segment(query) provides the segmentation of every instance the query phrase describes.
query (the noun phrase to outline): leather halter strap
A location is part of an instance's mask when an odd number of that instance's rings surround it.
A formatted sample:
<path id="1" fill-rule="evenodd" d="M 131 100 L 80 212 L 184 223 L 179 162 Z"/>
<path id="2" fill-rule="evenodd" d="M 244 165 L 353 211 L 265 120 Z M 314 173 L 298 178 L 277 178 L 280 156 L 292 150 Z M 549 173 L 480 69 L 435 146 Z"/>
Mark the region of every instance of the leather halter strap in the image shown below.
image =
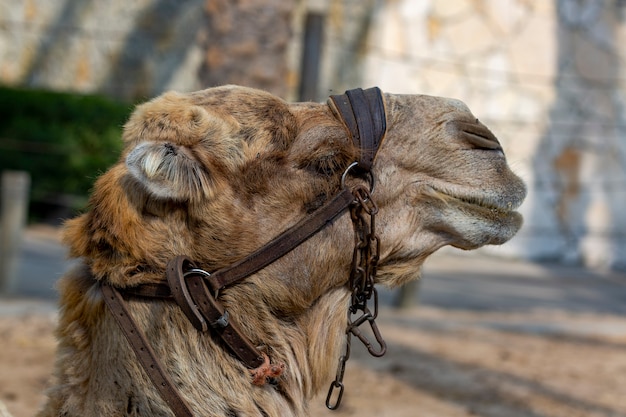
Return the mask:
<path id="1" fill-rule="evenodd" d="M 238 327 L 229 317 L 228 313 L 207 288 L 204 282 L 209 275 L 204 271 L 196 268 L 190 260 L 183 256 L 177 256 L 167 264 L 167 278 L 172 295 L 185 314 L 196 329 L 202 332 L 207 332 L 210 327 L 226 344 L 235 355 L 250 369 L 256 369 L 264 363 L 265 357 L 241 332 Z"/>
<path id="2" fill-rule="evenodd" d="M 206 332 L 209 324 L 238 358 L 251 369 L 254 383 L 263 384 L 266 378 L 280 375 L 282 371 L 281 365 L 271 365 L 266 355 L 260 353 L 228 317 L 227 313 L 213 295 L 264 268 L 297 247 L 336 218 L 355 202 L 354 190 L 344 187 L 327 203 L 256 251 L 232 265 L 209 274 L 197 268 L 185 256 L 178 256 L 168 263 L 167 284 L 144 284 L 131 288 L 119 289 L 102 282 L 101 288 L 106 304 L 117 322 L 146 372 L 162 397 L 177 416 L 192 417 L 193 413 L 180 395 L 129 312 L 123 294 L 134 296 L 175 300 L 190 321 L 199 331 Z M 344 123 L 353 142 L 361 151 L 355 174 L 371 175 L 371 168 L 386 131 L 384 104 L 380 89 L 376 87 L 365 90 L 359 89 L 349 90 L 343 95 L 330 96 L 329 105 Z M 211 287 L 213 294 L 205 286 Z"/>
<path id="3" fill-rule="evenodd" d="M 346 188 L 340 191 L 333 199 L 312 213 L 256 251 L 232 265 L 221 269 L 211 274 L 208 281 L 214 291 L 218 291 L 251 275 L 277 260 L 302 243 L 333 220 L 347 208 L 355 200 L 351 190 Z"/>
<path id="4" fill-rule="evenodd" d="M 106 283 L 101 283 L 101 289 L 104 300 L 112 315 L 129 343 L 133 349 L 135 355 L 160 395 L 177 417 L 193 417 L 193 414 L 188 405 L 180 395 L 151 347 L 142 331 L 140 330 L 132 316 L 128 310 L 126 302 L 118 289 Z"/>

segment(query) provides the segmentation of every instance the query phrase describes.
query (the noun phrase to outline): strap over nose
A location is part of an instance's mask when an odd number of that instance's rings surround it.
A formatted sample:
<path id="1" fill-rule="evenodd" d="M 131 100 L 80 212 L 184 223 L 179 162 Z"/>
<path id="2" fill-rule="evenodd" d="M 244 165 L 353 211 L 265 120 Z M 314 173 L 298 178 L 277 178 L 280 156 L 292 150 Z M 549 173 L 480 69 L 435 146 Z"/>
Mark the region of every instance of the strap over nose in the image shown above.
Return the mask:
<path id="1" fill-rule="evenodd" d="M 358 167 L 362 170 L 367 172 L 371 170 L 376 155 L 384 138 L 386 130 L 386 121 L 383 97 L 381 91 L 377 86 L 364 90 L 360 88 L 346 91 L 344 95 L 334 95 L 330 96 L 328 103 L 332 110 L 339 115 L 351 134 L 352 141 L 361 151 Z"/>

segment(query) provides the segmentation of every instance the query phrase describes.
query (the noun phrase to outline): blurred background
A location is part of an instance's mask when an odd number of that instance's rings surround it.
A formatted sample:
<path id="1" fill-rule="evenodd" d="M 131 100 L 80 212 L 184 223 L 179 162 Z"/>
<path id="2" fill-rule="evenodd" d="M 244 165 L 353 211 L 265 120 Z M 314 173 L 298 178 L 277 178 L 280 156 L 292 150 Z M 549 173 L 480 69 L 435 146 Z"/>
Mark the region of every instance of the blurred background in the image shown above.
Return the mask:
<path id="1" fill-rule="evenodd" d="M 475 262 L 452 250 L 426 267 L 426 280 L 419 292 L 420 305 L 433 308 L 414 328 L 429 332 L 447 310 L 503 312 L 534 312 L 525 322 L 552 321 L 562 324 L 538 328 L 542 336 L 572 332 L 580 338 L 582 329 L 601 328 L 596 315 L 609 315 L 615 326 L 592 337 L 626 337 L 624 318 L 626 311 L 626 67 L 626 0 L 19 0 L 0 0 L 0 169 L 2 173 L 2 222 L 0 228 L 0 293 L 54 300 L 53 282 L 69 266 L 58 240 L 58 225 L 84 208 L 92 181 L 118 159 L 121 129 L 134 105 L 168 90 L 189 91 L 230 83 L 262 88 L 291 101 L 322 101 L 349 88 L 377 86 L 386 92 L 436 95 L 459 98 L 499 137 L 514 170 L 526 181 L 530 194 L 521 209 L 526 223 L 518 235 L 504 246 L 480 248 Z M 581 391 L 595 399 L 575 404 L 556 388 L 521 384 L 512 390 L 543 393 L 552 401 L 571 404 L 563 414 L 516 409 L 517 414 L 482 410 L 477 415 L 573 415 L 626 416 L 626 403 L 616 400 L 600 406 L 597 394 Z M 456 330 L 467 325 L 485 328 L 483 319 L 465 315 L 452 318 Z M 415 286 L 396 296 L 396 304 L 416 303 Z M 585 313 L 586 326 L 564 325 L 563 319 Z M 617 383 L 608 369 L 605 380 L 593 384 L 609 387 Z M 561 312 L 549 320 L 536 313 L 538 308 Z M 537 326 L 514 330 L 537 335 Z M 621 361 L 616 371 L 626 376 L 626 365 Z M 466 415 L 441 410 L 433 415 Z M 626 350 L 623 340 L 610 346 Z M 451 387 L 440 380 L 442 392 Z"/>
<path id="2" fill-rule="evenodd" d="M 529 196 L 522 209 L 527 223 L 519 235 L 504 247 L 483 249 L 497 255 L 618 269 L 626 269 L 626 217 L 619 212 L 626 204 L 626 89 L 625 76 L 626 2 L 619 0 L 556 0 L 552 1 L 512 0 L 286 0 L 144 0 L 138 1 L 0 0 L 0 169 L 30 172 L 30 220 L 57 223 L 85 204 L 85 196 L 95 176 L 115 161 L 120 147 L 119 132 L 133 104 L 171 89 L 186 91 L 232 83 L 265 89 L 288 100 L 325 100 L 328 95 L 359 86 L 380 86 L 384 91 L 448 96 L 462 99 L 499 137 L 515 170 L 528 182 Z"/>

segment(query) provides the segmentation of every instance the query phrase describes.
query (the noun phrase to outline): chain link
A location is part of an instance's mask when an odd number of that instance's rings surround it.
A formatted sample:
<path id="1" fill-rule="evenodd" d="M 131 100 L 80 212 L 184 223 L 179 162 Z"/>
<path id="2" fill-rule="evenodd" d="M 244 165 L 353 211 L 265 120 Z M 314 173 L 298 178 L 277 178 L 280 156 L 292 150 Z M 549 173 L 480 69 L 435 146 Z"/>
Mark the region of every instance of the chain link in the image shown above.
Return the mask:
<path id="1" fill-rule="evenodd" d="M 350 333 L 347 333 L 344 354 L 340 356 L 335 380 L 331 383 L 326 400 L 326 407 L 332 410 L 336 410 L 339 406 L 343 397 L 344 389 L 343 378 L 345 373 L 346 363 L 350 357 L 351 347 L 351 340 Z M 335 395 L 336 398 L 333 402 L 332 400 Z"/>
<path id="2" fill-rule="evenodd" d="M 326 400 L 326 406 L 333 411 L 338 408 L 342 400 L 344 389 L 343 379 L 345 372 L 346 363 L 350 356 L 351 336 L 353 335 L 362 342 L 370 354 L 377 357 L 383 356 L 386 351 L 386 344 L 381 335 L 375 320 L 378 315 L 378 294 L 374 285 L 380 253 L 380 241 L 376 233 L 376 227 L 375 218 L 379 209 L 371 197 L 370 190 L 363 186 L 358 186 L 353 189 L 355 200 L 350 209 L 351 217 L 355 233 L 355 239 L 350 279 L 351 301 L 347 314 L 346 345 L 344 354 L 340 357 L 336 377 L 330 386 Z M 376 341 L 376 347 L 358 327 L 367 322 Z M 368 306 L 369 301 L 373 301 L 373 313 Z M 336 399 L 332 401 L 335 395 Z"/>

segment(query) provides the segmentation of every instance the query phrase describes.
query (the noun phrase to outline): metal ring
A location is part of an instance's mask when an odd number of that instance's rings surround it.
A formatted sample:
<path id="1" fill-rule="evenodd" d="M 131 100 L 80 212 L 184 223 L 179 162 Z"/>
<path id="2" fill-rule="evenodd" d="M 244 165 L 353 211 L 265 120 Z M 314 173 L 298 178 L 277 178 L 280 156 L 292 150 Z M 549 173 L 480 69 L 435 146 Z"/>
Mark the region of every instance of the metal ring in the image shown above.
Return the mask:
<path id="1" fill-rule="evenodd" d="M 210 277 L 211 275 L 210 273 L 204 270 L 197 268 L 193 268 L 183 273 L 183 277 L 187 278 L 186 277 L 191 274 L 199 274 L 204 276 L 205 277 Z"/>
<path id="2" fill-rule="evenodd" d="M 197 274 L 202 275 L 204 279 L 208 278 L 212 275 L 210 273 L 204 270 L 197 268 L 193 268 L 183 273 L 183 278 L 185 278 L 189 275 L 193 274 Z M 217 289 L 213 295 L 214 298 L 217 299 L 219 295 L 220 289 Z"/>
<path id="3" fill-rule="evenodd" d="M 350 170 L 358 166 L 360 164 L 359 163 L 355 161 L 348 166 L 342 175 L 341 180 L 341 187 L 343 190 L 346 186 L 345 182 L 347 177 Z M 375 186 L 375 180 L 372 172 L 371 171 L 367 171 L 367 173 L 369 177 L 370 189 L 370 193 L 374 192 Z"/>

